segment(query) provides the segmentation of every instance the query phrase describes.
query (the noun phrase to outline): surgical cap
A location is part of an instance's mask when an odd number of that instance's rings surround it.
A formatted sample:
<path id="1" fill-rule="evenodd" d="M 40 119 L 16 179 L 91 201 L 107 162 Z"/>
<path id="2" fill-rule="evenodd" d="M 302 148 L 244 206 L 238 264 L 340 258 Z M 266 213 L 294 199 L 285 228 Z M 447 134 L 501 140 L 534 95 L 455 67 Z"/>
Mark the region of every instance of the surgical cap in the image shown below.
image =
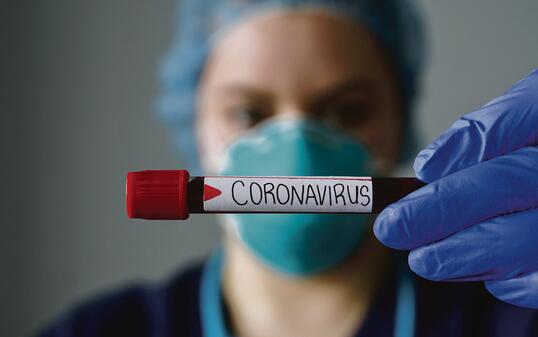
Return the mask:
<path id="1" fill-rule="evenodd" d="M 157 101 L 157 113 L 168 129 L 174 145 L 181 154 L 187 168 L 194 174 L 201 174 L 194 129 L 198 85 L 205 63 L 214 43 L 215 37 L 222 30 L 266 9 L 298 9 L 308 7 L 322 8 L 339 13 L 366 26 L 377 39 L 387 54 L 395 72 L 401 90 L 406 118 L 404 133 L 405 147 L 402 158 L 410 155 L 414 144 L 414 135 L 411 131 L 411 120 L 408 116 L 419 88 L 419 80 L 425 52 L 423 31 L 421 18 L 412 0 L 185 0 L 181 0 L 176 18 L 172 45 L 165 55 L 159 70 L 161 93 Z"/>

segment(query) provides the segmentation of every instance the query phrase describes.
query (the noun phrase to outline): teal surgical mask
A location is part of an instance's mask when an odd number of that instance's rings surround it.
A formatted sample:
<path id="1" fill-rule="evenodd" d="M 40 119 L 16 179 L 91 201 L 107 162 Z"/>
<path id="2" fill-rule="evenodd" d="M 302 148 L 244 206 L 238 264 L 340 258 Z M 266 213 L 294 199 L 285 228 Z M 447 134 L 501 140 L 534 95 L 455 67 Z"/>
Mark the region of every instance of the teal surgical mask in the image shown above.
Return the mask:
<path id="1" fill-rule="evenodd" d="M 364 176 L 371 174 L 369 155 L 361 144 L 354 139 L 340 131 L 314 121 L 304 120 L 272 120 L 261 125 L 229 147 L 220 171 L 221 175 L 250 176 Z M 354 214 L 315 214 L 228 214 L 228 220 L 235 228 L 240 239 L 249 250 L 265 264 L 283 273 L 296 276 L 306 276 L 329 269 L 345 259 L 356 249 L 363 239 L 367 231 L 366 220 L 368 215 Z"/>

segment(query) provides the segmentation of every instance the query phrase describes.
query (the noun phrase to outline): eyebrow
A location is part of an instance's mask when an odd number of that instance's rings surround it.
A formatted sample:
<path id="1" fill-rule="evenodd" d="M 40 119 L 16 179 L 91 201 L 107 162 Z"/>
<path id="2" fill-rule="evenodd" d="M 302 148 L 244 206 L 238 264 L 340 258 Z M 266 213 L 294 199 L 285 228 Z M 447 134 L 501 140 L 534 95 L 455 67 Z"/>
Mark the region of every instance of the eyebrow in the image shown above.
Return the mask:
<path id="1" fill-rule="evenodd" d="M 348 91 L 361 91 L 365 93 L 371 93 L 377 91 L 377 86 L 371 81 L 362 79 L 352 78 L 343 81 L 335 85 L 327 91 L 321 94 L 316 94 L 314 101 L 308 106 L 319 106 L 328 103 L 337 96 Z M 222 87 L 220 91 L 226 94 L 235 94 L 248 96 L 267 101 L 270 101 L 274 98 L 271 92 L 244 84 L 236 83 L 238 84 L 230 84 Z"/>
<path id="2" fill-rule="evenodd" d="M 223 93 L 227 95 L 231 94 L 242 95 L 246 96 L 255 97 L 259 99 L 268 101 L 272 100 L 272 96 L 273 96 L 270 92 L 247 85 L 243 84 L 232 84 L 224 86 L 219 90 Z"/>

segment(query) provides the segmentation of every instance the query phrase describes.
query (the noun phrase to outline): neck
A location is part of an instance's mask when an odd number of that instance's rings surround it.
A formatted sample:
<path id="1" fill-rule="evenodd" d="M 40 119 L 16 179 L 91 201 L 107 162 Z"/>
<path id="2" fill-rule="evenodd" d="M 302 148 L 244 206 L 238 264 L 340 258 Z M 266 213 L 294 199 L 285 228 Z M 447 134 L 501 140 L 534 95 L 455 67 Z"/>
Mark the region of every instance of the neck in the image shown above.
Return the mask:
<path id="1" fill-rule="evenodd" d="M 226 258 L 223 277 L 223 294 L 228 305 L 231 321 L 235 335 L 252 337 L 267 336 L 326 336 L 343 337 L 352 335 L 363 323 L 377 286 L 383 277 L 388 266 L 388 252 L 370 235 L 366 238 L 366 242 L 350 257 L 338 266 L 329 271 L 311 277 L 297 278 L 284 275 L 269 269 L 258 261 L 235 237 L 232 233 L 227 233 L 226 248 Z"/>

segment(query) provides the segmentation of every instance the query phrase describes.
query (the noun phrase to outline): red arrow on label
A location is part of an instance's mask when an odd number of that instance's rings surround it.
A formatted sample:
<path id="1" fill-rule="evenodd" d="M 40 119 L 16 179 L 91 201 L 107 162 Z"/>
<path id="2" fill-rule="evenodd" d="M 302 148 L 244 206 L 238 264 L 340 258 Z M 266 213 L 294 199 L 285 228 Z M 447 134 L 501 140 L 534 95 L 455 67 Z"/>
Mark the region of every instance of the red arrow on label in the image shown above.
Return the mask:
<path id="1" fill-rule="evenodd" d="M 204 184 L 204 188 L 203 199 L 204 202 L 212 199 L 222 194 L 222 192 L 218 189 L 206 184 Z"/>

